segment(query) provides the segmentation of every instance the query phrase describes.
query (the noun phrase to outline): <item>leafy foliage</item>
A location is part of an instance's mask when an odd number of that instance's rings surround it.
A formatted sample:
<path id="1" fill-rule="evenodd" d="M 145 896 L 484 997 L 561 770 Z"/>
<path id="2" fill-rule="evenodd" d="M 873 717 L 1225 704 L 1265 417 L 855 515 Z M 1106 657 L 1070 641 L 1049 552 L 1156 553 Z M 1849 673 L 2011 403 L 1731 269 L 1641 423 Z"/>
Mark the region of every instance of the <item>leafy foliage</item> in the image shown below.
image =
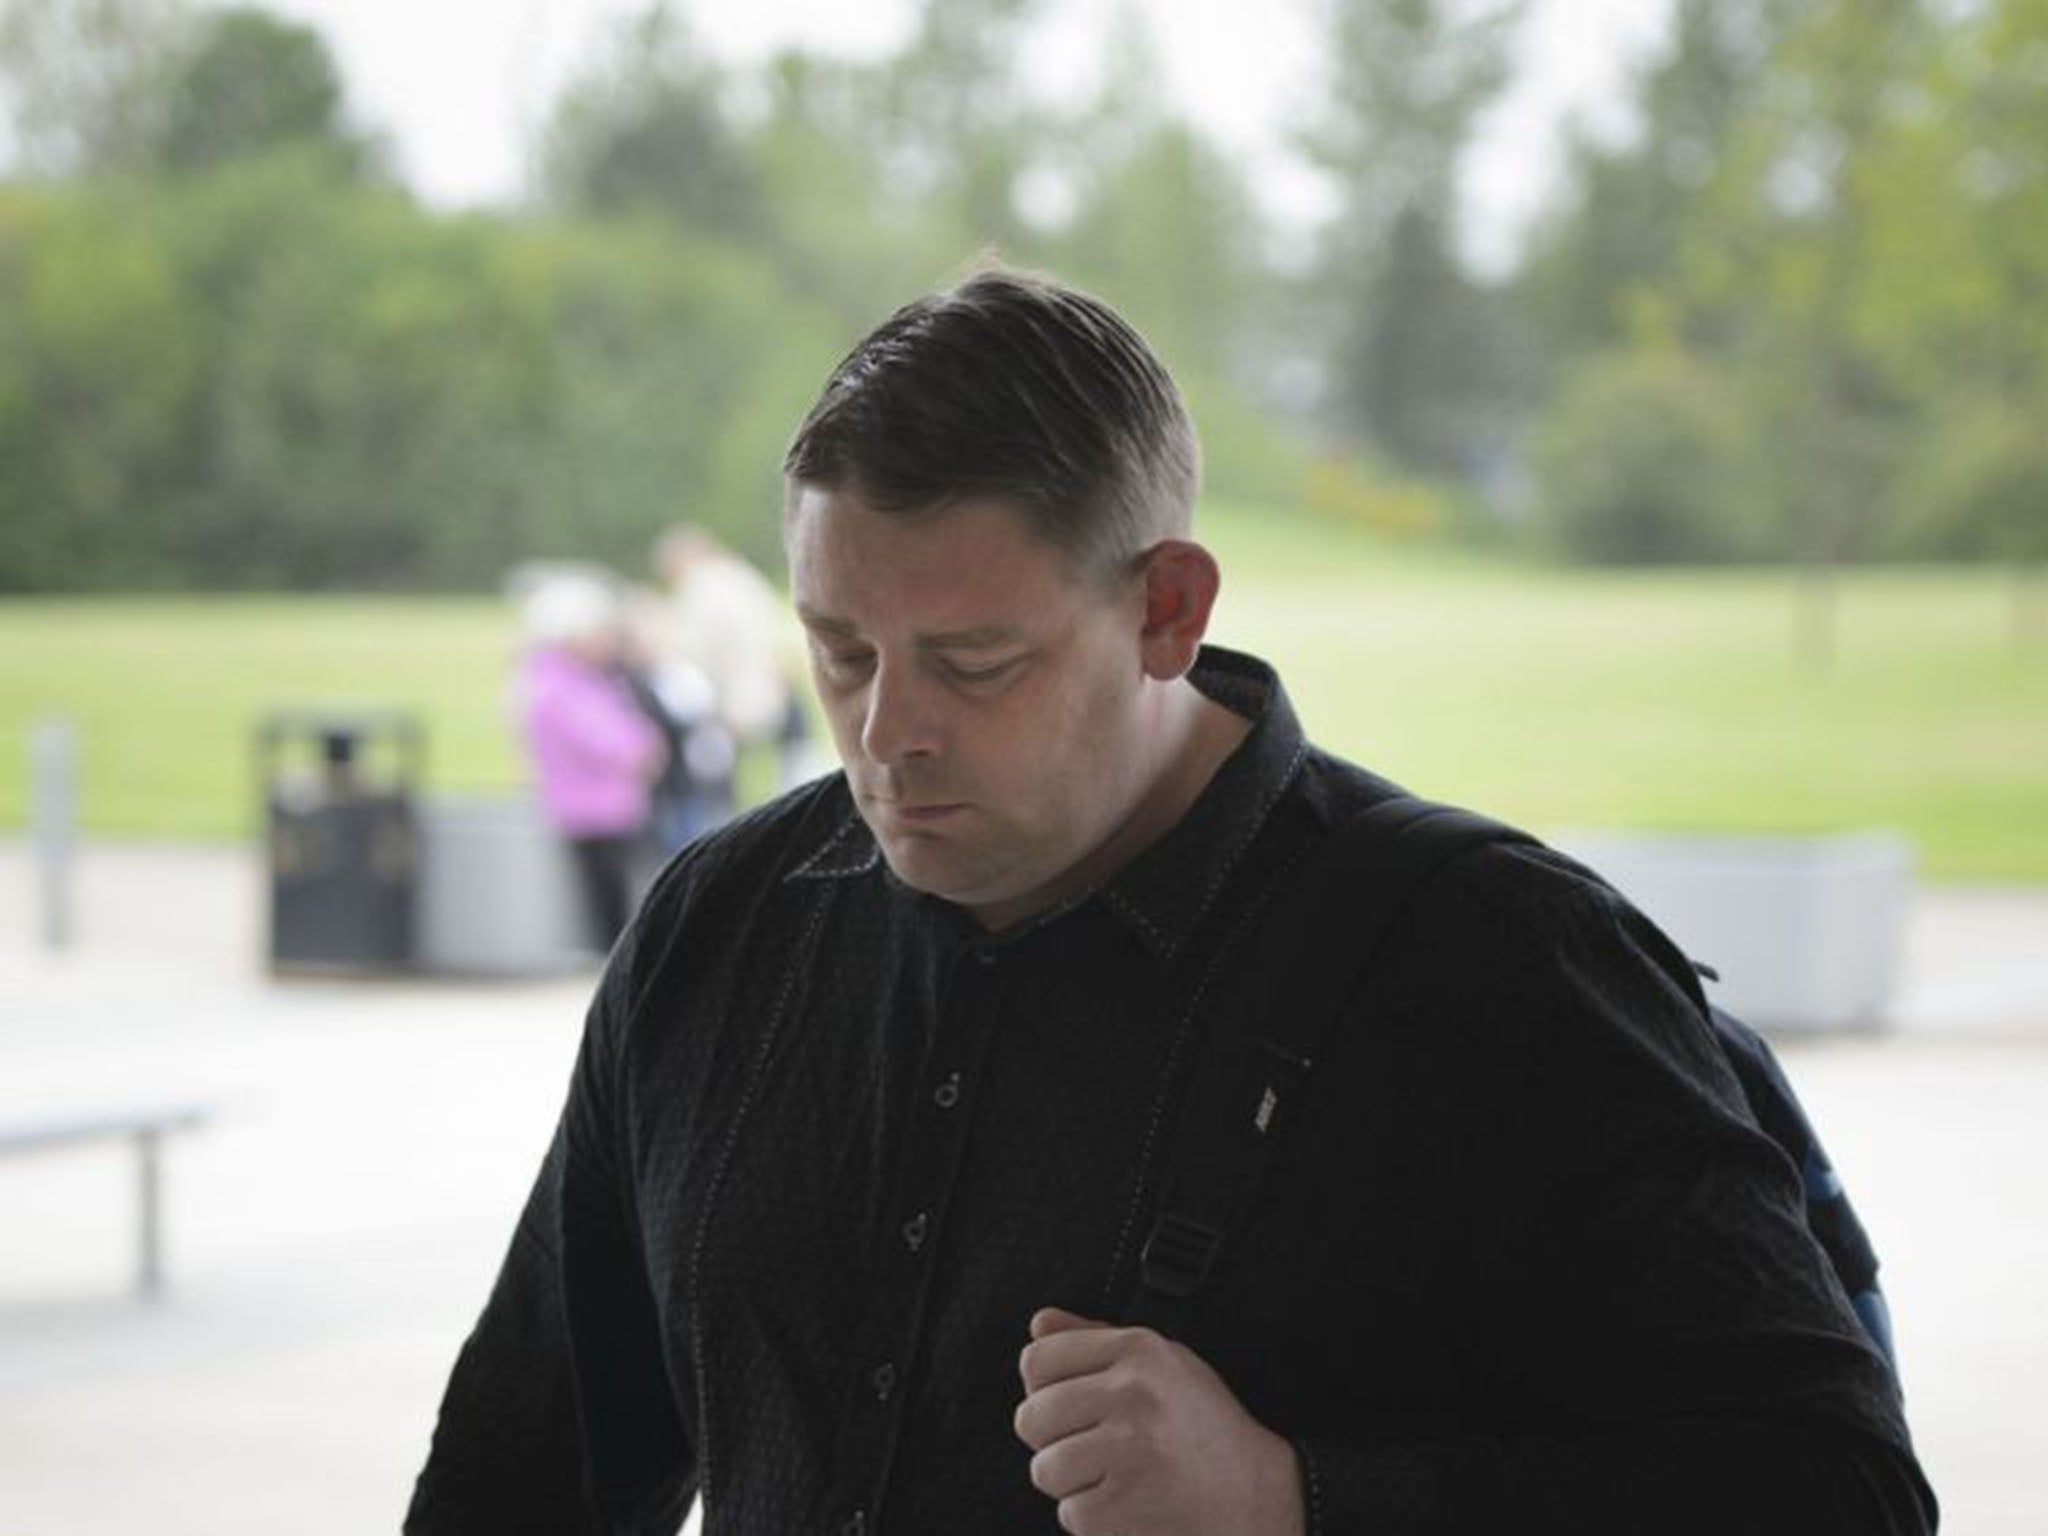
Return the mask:
<path id="1" fill-rule="evenodd" d="M 1722 377 L 1680 354 L 1619 353 L 1596 357 L 1581 365 L 1553 403 L 1538 433 L 1536 458 L 1541 489 L 1542 531 L 1550 547 L 1567 557 L 1595 564 L 1671 564 L 1727 561 L 1764 552 L 1741 417 L 1734 393 Z"/>
<path id="2" fill-rule="evenodd" d="M 1824 567 L 1871 557 L 2010 558 L 2048 534 L 2048 510 L 2014 424 L 2048 417 L 2048 16 L 2042 0 L 1997 0 L 1962 8 L 1915 0 L 1836 0 L 1797 8 L 1772 0 L 1680 0 L 1671 48 L 1644 73 L 1644 130 L 1628 146 L 1579 145 L 1576 201 L 1542 232 L 1523 280 L 1523 299 L 1557 371 L 1554 422 L 1581 384 L 1573 359 L 1589 352 L 1684 353 L 1726 383 L 1755 454 L 1725 498 L 1757 497 L 1773 536 L 1766 548 Z M 1572 509 L 1551 508 L 1550 527 L 1572 523 Z M 1588 442 L 1595 455 L 1626 451 Z"/>
<path id="3" fill-rule="evenodd" d="M 256 9 L 236 8 L 207 15 L 171 67 L 161 95 L 151 159 L 166 170 L 188 172 L 292 144 L 328 144 L 343 167 L 357 163 L 366 153 L 344 122 L 344 88 L 333 58 L 318 33 Z"/>
<path id="4" fill-rule="evenodd" d="M 1464 271 L 1458 252 L 1455 179 L 1480 113 L 1499 95 L 1509 79 L 1509 45 L 1525 9 L 1520 0 L 1477 8 L 1437 0 L 1325 0 L 1322 10 L 1330 69 L 1318 110 L 1301 133 L 1301 146 L 1335 191 L 1339 211 L 1326 229 L 1313 282 L 1318 329 L 1327 363 L 1323 416 L 1341 441 L 1374 446 L 1412 471 L 1476 480 L 1498 448 L 1488 429 L 1516 388 L 1512 338 L 1501 314 Z"/>
<path id="5" fill-rule="evenodd" d="M 0 5 L 0 93 L 5 95 L 17 159 L 30 172 L 54 176 L 134 171 L 149 163 L 169 78 L 193 21 L 183 0 L 5 0 Z"/>
<path id="6" fill-rule="evenodd" d="M 920 0 L 901 49 L 869 61 L 790 51 L 749 72 L 713 60 L 667 0 L 622 20 L 563 91 L 536 142 L 533 203 L 494 217 L 428 212 L 392 179 L 318 33 L 261 9 L 173 0 L 0 0 L 0 98 L 12 179 L 0 179 L 0 591 L 120 587 L 488 587 L 516 559 L 576 555 L 642 569 L 648 537 L 681 516 L 710 522 L 760 561 L 774 561 L 782 442 L 837 353 L 896 304 L 995 251 L 1102 292 L 1159 346 L 1199 413 L 1212 494 L 1295 505 L 1405 538 L 1512 540 L 1587 561 L 1925 558 L 2039 561 L 2048 516 L 2038 458 L 2048 385 L 2048 0 L 1674 0 L 1668 40 L 1633 76 L 1636 130 L 1616 140 L 1577 133 L 1561 197 L 1508 282 L 1476 275 L 1465 255 L 1456 185 L 1477 125 L 1511 79 L 1526 0 L 1317 0 L 1327 73 L 1302 103 L 1296 148 L 1330 195 L 1326 220 L 1277 243 L 1246 169 L 1162 96 L 1160 63 L 1133 10 L 1094 85 L 1057 102 L 1033 96 L 1014 62 L 1052 12 L 1041 0 Z"/>

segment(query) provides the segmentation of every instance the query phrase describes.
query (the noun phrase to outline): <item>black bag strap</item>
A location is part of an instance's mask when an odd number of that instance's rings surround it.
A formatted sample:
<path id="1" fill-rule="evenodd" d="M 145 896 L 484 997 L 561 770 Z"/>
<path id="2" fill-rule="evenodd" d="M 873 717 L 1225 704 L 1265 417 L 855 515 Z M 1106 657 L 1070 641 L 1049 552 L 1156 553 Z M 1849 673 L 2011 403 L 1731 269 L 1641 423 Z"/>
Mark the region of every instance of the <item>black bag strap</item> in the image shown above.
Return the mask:
<path id="1" fill-rule="evenodd" d="M 1335 829 L 1262 919 L 1234 989 L 1226 989 L 1182 1107 L 1156 1220 L 1143 1250 L 1128 1320 L 1172 1335 L 1182 1332 L 1227 1236 L 1241 1224 L 1278 1132 L 1345 1006 L 1360 993 L 1396 916 L 1433 874 L 1462 852 L 1489 843 L 1541 844 L 1527 832 L 1462 809 L 1403 794 L 1375 803 Z M 1710 1003 L 1706 1020 L 1761 1130 L 1786 1154 L 1802 1179 L 1808 1225 L 1846 1291 L 1865 1332 L 1896 1373 L 1892 1325 L 1878 1278 L 1877 1256 L 1800 1102 L 1766 1041 L 1747 1025 Z"/>
<path id="2" fill-rule="evenodd" d="M 1330 831 L 1264 915 L 1217 1006 L 1182 1105 L 1163 1181 L 1159 1212 L 1140 1256 L 1136 1287 L 1125 1320 L 1170 1334 L 1180 1333 L 1229 1233 L 1238 1226 L 1296 1096 L 1305 1087 L 1325 1039 L 1373 963 L 1394 920 L 1422 885 L 1456 854 L 1485 842 L 1534 842 L 1527 833 L 1462 809 L 1398 794 L 1377 802 Z"/>

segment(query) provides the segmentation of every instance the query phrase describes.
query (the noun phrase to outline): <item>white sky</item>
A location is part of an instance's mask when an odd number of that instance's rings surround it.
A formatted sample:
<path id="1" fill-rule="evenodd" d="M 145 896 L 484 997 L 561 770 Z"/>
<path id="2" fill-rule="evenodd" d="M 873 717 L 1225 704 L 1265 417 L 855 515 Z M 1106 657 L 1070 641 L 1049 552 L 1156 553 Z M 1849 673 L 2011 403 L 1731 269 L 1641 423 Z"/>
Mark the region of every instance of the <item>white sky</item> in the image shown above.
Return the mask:
<path id="1" fill-rule="evenodd" d="M 338 54 L 360 119 L 391 136 L 403 174 L 430 202 L 451 206 L 510 201 L 522 189 L 526 147 L 560 84 L 608 19 L 641 10 L 642 0 L 270 0 L 275 8 L 314 23 Z M 1661 35 L 1669 0 L 1533 0 L 1518 83 L 1489 116 L 1471 161 L 1465 194 L 1470 252 L 1485 269 L 1500 269 L 1551 184 L 1558 130 L 1572 111 L 1605 123 L 1620 121 L 1617 93 L 1623 69 Z M 1300 216 L 1315 207 L 1314 188 L 1283 152 L 1291 114 L 1302 110 L 1315 79 L 1315 43 L 1310 0 L 1132 0 L 1146 15 L 1166 68 L 1173 100 L 1254 168 L 1254 182 L 1275 214 Z M 680 0 L 677 8 L 714 57 L 745 65 L 791 43 L 826 52 L 873 56 L 902 40 L 915 10 L 910 0 Z M 1022 65 L 1048 94 L 1067 82 L 1085 88 L 1121 0 L 1046 0 L 1047 34 Z"/>

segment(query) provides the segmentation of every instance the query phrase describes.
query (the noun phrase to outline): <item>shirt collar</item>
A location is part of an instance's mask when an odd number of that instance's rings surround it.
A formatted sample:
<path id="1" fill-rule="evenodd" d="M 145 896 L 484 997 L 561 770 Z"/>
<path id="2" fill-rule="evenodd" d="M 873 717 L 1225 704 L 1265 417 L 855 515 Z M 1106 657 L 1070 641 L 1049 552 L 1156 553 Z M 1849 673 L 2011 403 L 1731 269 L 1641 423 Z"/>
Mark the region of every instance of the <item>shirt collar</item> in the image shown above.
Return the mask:
<path id="1" fill-rule="evenodd" d="M 1271 667 L 1254 656 L 1204 645 L 1188 678 L 1208 697 L 1250 720 L 1250 730 L 1179 822 L 1094 891 L 1070 905 L 1046 913 L 1004 934 L 998 942 L 1012 942 L 1098 900 L 1161 960 L 1175 959 L 1297 773 L 1306 753 L 1305 738 L 1283 685 Z M 789 872 L 790 879 L 843 879 L 872 874 L 881 867 L 880 849 L 859 813 L 851 808 L 818 848 Z"/>
<path id="2" fill-rule="evenodd" d="M 1308 748 L 1283 684 L 1271 667 L 1254 656 L 1205 645 L 1189 678 L 1206 696 L 1250 720 L 1250 730 L 1179 822 L 1110 878 L 1096 894 L 1161 960 L 1175 960 L 1262 828 L 1276 803 L 1297 775 Z"/>
<path id="3" fill-rule="evenodd" d="M 865 822 L 851 804 L 850 793 L 843 790 L 848 801 L 848 808 L 836 828 L 816 850 L 790 870 L 787 879 L 836 879 L 864 875 L 876 869 L 880 863 L 880 850 Z"/>

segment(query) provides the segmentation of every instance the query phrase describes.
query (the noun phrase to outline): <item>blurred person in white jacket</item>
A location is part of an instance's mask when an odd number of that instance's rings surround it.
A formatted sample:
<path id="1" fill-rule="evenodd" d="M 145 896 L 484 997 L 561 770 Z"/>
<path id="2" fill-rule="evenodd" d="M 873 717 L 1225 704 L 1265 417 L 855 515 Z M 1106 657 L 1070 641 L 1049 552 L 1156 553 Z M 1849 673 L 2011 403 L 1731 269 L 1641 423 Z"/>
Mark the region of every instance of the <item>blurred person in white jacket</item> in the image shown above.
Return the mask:
<path id="1" fill-rule="evenodd" d="M 783 599 L 759 570 L 701 525 L 679 524 L 662 534 L 653 548 L 653 566 L 666 598 L 655 639 L 657 682 L 666 674 L 695 678 L 709 687 L 712 707 L 738 751 L 773 743 L 779 751 L 778 787 L 788 787 L 828 765 L 812 761 L 807 720 L 791 684 L 781 639 L 787 615 Z"/>

